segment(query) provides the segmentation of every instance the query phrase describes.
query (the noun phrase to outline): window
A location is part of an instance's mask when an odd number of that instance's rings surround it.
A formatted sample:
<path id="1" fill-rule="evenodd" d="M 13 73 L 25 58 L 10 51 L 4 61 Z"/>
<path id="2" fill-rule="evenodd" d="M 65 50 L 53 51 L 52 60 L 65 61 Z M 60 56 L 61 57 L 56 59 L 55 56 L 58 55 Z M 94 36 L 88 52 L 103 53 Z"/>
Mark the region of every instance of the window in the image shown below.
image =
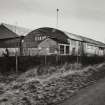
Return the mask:
<path id="1" fill-rule="evenodd" d="M 43 40 L 47 38 L 46 36 L 35 36 L 35 41 L 39 41 Z"/>
<path id="2" fill-rule="evenodd" d="M 40 36 L 36 36 L 35 38 L 35 42 L 36 41 L 42 40 L 42 37 Z"/>
<path id="3" fill-rule="evenodd" d="M 40 40 L 40 36 L 38 36 L 38 40 Z"/>
<path id="4" fill-rule="evenodd" d="M 41 36 L 40 35 L 39 40 L 41 40 Z"/>
<path id="5" fill-rule="evenodd" d="M 69 46 L 66 46 L 66 54 L 69 54 Z"/>
<path id="6" fill-rule="evenodd" d="M 35 41 L 37 41 L 37 37 L 35 37 Z"/>
<path id="7" fill-rule="evenodd" d="M 72 55 L 75 55 L 76 53 L 76 49 L 74 47 L 72 50 Z"/>
<path id="8" fill-rule="evenodd" d="M 64 54 L 64 45 L 60 45 L 60 54 Z"/>

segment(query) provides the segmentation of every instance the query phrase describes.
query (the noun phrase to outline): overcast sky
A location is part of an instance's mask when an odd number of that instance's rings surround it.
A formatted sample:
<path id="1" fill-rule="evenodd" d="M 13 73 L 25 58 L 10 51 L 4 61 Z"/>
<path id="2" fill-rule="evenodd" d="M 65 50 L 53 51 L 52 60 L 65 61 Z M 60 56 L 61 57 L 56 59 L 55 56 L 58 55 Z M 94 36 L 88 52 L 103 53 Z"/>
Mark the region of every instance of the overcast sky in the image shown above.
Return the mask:
<path id="1" fill-rule="evenodd" d="M 11 24 L 17 24 L 18 26 L 22 26 L 28 28 L 35 29 L 39 27 L 45 27 L 49 26 L 52 27 L 56 27 L 56 8 L 59 8 L 59 28 L 69 32 L 81 35 L 88 37 L 105 42 L 105 0 L 0 0 L 0 22 L 3 22 Z"/>

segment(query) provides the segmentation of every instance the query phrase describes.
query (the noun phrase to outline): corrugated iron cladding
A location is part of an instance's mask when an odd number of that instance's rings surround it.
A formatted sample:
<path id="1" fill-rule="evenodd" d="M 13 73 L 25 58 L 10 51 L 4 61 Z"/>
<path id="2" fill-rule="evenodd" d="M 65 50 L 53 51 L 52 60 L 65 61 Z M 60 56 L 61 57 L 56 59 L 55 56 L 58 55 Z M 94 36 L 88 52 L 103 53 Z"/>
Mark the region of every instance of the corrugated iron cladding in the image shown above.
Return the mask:
<path id="1" fill-rule="evenodd" d="M 20 39 L 21 38 L 13 38 L 11 39 L 4 39 L 0 40 L 0 48 L 11 48 L 20 47 L 21 44 Z"/>
<path id="2" fill-rule="evenodd" d="M 67 39 L 70 38 L 65 34 L 64 33 L 64 32 L 60 30 L 52 28 L 46 27 L 42 28 L 40 28 L 33 31 L 29 33 L 26 37 L 27 39 L 27 36 L 31 37 L 32 36 L 41 34 L 39 35 L 43 36 L 41 35 L 47 36 L 51 38 L 56 38 L 54 39 L 60 40 L 66 43 L 68 43 Z"/>

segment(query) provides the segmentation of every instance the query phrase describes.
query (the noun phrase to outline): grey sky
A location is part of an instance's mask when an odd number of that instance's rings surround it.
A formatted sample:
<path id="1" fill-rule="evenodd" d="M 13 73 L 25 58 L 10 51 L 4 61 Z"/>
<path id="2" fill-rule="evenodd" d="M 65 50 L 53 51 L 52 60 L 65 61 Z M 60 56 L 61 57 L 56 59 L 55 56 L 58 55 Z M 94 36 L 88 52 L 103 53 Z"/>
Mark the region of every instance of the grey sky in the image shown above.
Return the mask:
<path id="1" fill-rule="evenodd" d="M 0 22 L 5 22 L 10 24 L 14 24 L 18 23 L 19 26 L 23 26 L 25 27 L 34 29 L 40 27 L 47 26 L 56 27 L 56 8 L 58 8 L 60 9 L 59 14 L 59 28 L 64 30 L 70 32 L 82 35 L 88 37 L 105 42 L 105 4 L 105 0 L 0 0 Z"/>

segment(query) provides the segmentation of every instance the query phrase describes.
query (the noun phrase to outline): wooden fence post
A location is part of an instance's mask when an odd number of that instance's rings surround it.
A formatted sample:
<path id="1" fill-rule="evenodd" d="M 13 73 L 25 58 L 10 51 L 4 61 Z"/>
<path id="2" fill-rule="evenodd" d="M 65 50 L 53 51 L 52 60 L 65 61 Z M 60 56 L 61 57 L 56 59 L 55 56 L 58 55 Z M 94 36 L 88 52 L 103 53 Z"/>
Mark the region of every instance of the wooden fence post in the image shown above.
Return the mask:
<path id="1" fill-rule="evenodd" d="M 16 73 L 18 73 L 18 57 L 16 53 Z"/>

